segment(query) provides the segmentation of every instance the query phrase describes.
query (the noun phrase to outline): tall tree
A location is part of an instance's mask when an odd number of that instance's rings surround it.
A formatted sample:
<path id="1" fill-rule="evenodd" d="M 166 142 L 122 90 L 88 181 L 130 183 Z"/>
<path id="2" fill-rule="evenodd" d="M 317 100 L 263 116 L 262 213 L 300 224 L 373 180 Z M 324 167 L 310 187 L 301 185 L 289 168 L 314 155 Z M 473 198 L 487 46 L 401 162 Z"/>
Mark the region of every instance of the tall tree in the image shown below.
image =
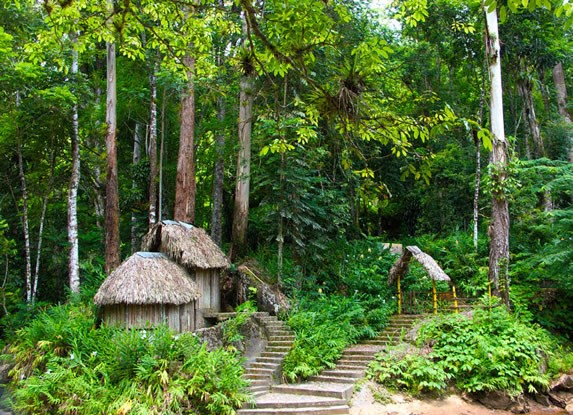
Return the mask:
<path id="1" fill-rule="evenodd" d="M 488 7 L 484 5 L 487 25 L 486 43 L 490 83 L 490 125 L 493 143 L 490 171 L 493 183 L 492 200 L 492 215 L 488 233 L 490 238 L 489 275 L 490 282 L 493 286 L 493 292 L 502 299 L 505 304 L 509 307 L 509 207 L 505 188 L 508 176 L 508 145 L 504 130 L 503 97 L 501 70 L 500 44 L 497 11 L 495 5 Z"/>
<path id="2" fill-rule="evenodd" d="M 150 229 L 157 221 L 157 178 L 158 174 L 157 167 L 157 63 L 153 62 L 150 65 L 150 110 L 149 135 L 149 160 L 150 166 L 149 199 L 149 203 L 148 224 Z"/>
<path id="3" fill-rule="evenodd" d="M 249 211 L 249 204 L 251 173 L 251 140 L 253 111 L 255 70 L 252 55 L 245 49 L 245 53 L 242 63 L 242 74 L 240 82 L 239 109 L 238 131 L 239 143 L 239 151 L 237 161 L 234 208 L 233 213 L 231 260 L 233 260 L 244 253 L 246 246 L 247 231 Z M 243 26 L 243 47 L 247 36 L 247 24 L 245 19 Z"/>
<path id="4" fill-rule="evenodd" d="M 174 219 L 183 222 L 193 223 L 195 219 L 195 204 L 196 192 L 194 136 L 195 124 L 195 86 L 194 81 L 195 73 L 195 58 L 188 53 L 182 59 L 186 67 L 187 81 L 186 90 L 181 100 L 180 120 L 180 137 L 177 167 L 176 187 L 174 211 Z"/>
<path id="5" fill-rule="evenodd" d="M 115 43 L 109 40 L 106 45 L 107 67 L 107 88 L 106 111 L 106 123 L 107 127 L 106 140 L 106 187 L 105 232 L 105 270 L 108 275 L 120 264 L 120 260 L 119 207 L 118 178 L 117 151 L 117 101 L 116 86 L 117 82 L 116 75 L 116 56 Z M 109 11 L 113 12 L 113 1 L 108 0 Z"/>
<path id="6" fill-rule="evenodd" d="M 68 192 L 68 232 L 69 254 L 68 266 L 69 280 L 69 285 L 71 293 L 78 294 L 80 289 L 79 262 L 79 246 L 78 229 L 77 206 L 78 191 L 80 180 L 80 144 L 79 129 L 78 98 L 77 96 L 72 108 L 72 123 L 71 144 L 72 166 Z M 76 42 L 77 35 L 73 35 L 74 43 L 72 51 L 72 62 L 71 69 L 72 79 L 77 91 L 78 77 L 79 59 Z"/>

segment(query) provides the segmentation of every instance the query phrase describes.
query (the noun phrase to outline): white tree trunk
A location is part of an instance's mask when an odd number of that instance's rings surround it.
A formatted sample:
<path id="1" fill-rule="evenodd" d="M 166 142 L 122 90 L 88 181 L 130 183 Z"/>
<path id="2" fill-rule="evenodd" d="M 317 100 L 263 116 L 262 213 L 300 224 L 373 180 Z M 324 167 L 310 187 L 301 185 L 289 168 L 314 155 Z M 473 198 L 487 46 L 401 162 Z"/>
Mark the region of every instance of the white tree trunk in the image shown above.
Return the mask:
<path id="1" fill-rule="evenodd" d="M 22 146 L 19 142 L 17 147 L 18 157 L 18 164 L 20 184 L 22 193 L 22 216 L 24 236 L 25 262 L 25 279 L 26 301 L 30 305 L 32 301 L 32 279 L 31 262 L 30 241 L 29 224 L 28 201 L 27 184 L 23 165 Z"/>
<path id="2" fill-rule="evenodd" d="M 149 152 L 150 172 L 149 195 L 148 225 L 150 229 L 157 221 L 157 78 L 156 76 L 157 66 L 156 62 L 150 65 L 150 109 Z"/>
<path id="3" fill-rule="evenodd" d="M 490 125 L 493 138 L 492 161 L 492 179 L 495 189 L 492 196 L 492 217 L 488 232 L 490 237 L 489 274 L 490 282 L 493 286 L 493 292 L 503 300 L 505 304 L 509 306 L 509 218 L 508 201 L 503 189 L 506 185 L 507 178 L 508 152 L 504 129 L 503 99 L 502 91 L 501 64 L 497 10 L 486 11 L 487 37 L 486 46 L 488 50 L 490 85 Z"/>
<path id="4" fill-rule="evenodd" d="M 68 193 L 68 242 L 70 247 L 69 254 L 68 270 L 69 274 L 69 283 L 71 294 L 78 294 L 80 290 L 79 261 L 78 224 L 77 213 L 77 200 L 80 177 L 80 158 L 79 143 L 80 145 L 79 128 L 78 105 L 77 102 L 73 105 L 72 114 L 72 133 L 71 137 L 72 167 Z M 78 52 L 75 48 L 72 52 L 72 65 L 71 70 L 73 82 L 77 84 L 78 66 Z"/>
<path id="5" fill-rule="evenodd" d="M 136 122 L 135 126 L 134 137 L 133 156 L 132 163 L 134 167 L 138 165 L 140 161 L 141 157 L 141 145 L 142 141 L 141 132 L 141 122 Z M 132 209 L 131 222 L 131 252 L 133 253 L 138 250 L 137 235 L 137 217 L 134 211 Z M 135 192 L 137 187 L 136 179 L 132 179 L 132 192 Z"/>

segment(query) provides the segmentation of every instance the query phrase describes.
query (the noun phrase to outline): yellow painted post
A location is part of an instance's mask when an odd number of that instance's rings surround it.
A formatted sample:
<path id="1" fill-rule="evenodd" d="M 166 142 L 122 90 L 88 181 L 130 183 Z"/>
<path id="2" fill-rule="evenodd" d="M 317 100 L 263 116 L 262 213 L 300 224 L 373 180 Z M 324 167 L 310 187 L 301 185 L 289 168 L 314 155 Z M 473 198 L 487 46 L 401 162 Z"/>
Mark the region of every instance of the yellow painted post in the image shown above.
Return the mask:
<path id="1" fill-rule="evenodd" d="M 487 285 L 488 285 L 488 295 L 491 300 L 492 297 L 491 282 L 490 280 Z"/>
<path id="2" fill-rule="evenodd" d="M 458 312 L 459 314 L 458 302 L 457 298 L 455 285 L 452 285 L 452 289 L 454 302 L 454 307 L 456 315 Z"/>
<path id="3" fill-rule="evenodd" d="M 397 282 L 397 286 L 398 304 L 398 314 L 399 316 L 402 312 L 402 299 L 401 286 L 401 282 L 400 275 L 398 275 Z"/>
<path id="4" fill-rule="evenodd" d="M 437 296 L 437 292 L 435 280 L 432 279 L 433 297 L 433 304 L 434 314 L 437 314 L 438 312 Z"/>

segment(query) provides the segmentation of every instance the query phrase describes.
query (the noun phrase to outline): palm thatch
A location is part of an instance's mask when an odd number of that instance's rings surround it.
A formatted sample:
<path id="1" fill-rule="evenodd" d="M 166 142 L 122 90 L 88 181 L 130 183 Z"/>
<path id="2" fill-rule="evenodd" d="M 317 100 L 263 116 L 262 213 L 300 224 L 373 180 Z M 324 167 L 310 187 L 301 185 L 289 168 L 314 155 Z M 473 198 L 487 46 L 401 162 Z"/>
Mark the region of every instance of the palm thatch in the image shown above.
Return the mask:
<path id="1" fill-rule="evenodd" d="M 227 258 L 219 247 L 209 236 L 203 229 L 186 223 L 175 221 L 164 221 L 157 224 L 143 237 L 142 250 L 153 252 L 161 252 L 165 254 L 173 260 L 189 269 L 197 268 L 204 269 L 225 269 L 229 267 L 229 262 Z"/>
<path id="2" fill-rule="evenodd" d="M 161 253 L 138 252 L 127 259 L 104 281 L 94 298 L 94 303 L 98 305 L 125 304 L 168 304 L 179 305 L 188 303 L 200 297 L 196 284 L 185 269 Z"/>
<path id="3" fill-rule="evenodd" d="M 403 277 L 408 271 L 410 262 L 413 256 L 424 268 L 432 280 L 437 281 L 451 281 L 450 277 L 446 274 L 431 256 L 423 252 L 416 246 L 407 246 L 403 254 L 395 263 L 392 267 L 389 273 L 388 284 L 391 285 L 396 281 L 398 277 Z"/>

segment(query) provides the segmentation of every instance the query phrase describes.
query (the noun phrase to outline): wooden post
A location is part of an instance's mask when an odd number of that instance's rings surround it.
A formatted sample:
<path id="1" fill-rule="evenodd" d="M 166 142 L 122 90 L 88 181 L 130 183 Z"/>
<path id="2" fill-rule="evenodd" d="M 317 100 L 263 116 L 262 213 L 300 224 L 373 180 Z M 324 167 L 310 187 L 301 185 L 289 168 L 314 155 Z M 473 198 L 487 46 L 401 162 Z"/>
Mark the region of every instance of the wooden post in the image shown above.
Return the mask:
<path id="1" fill-rule="evenodd" d="M 490 282 L 489 280 L 487 285 L 488 287 L 488 296 L 491 300 L 492 296 L 491 281 Z"/>
<path id="2" fill-rule="evenodd" d="M 458 302 L 457 298 L 455 285 L 452 285 L 452 290 L 454 302 L 454 307 L 456 315 L 457 314 L 459 313 Z"/>
<path id="3" fill-rule="evenodd" d="M 399 274 L 397 278 L 398 305 L 398 315 L 402 314 L 402 302 L 401 283 L 401 279 Z"/>
<path id="4" fill-rule="evenodd" d="M 438 312 L 437 296 L 437 292 L 435 280 L 432 279 L 433 298 L 433 306 L 434 314 L 437 314 Z"/>

